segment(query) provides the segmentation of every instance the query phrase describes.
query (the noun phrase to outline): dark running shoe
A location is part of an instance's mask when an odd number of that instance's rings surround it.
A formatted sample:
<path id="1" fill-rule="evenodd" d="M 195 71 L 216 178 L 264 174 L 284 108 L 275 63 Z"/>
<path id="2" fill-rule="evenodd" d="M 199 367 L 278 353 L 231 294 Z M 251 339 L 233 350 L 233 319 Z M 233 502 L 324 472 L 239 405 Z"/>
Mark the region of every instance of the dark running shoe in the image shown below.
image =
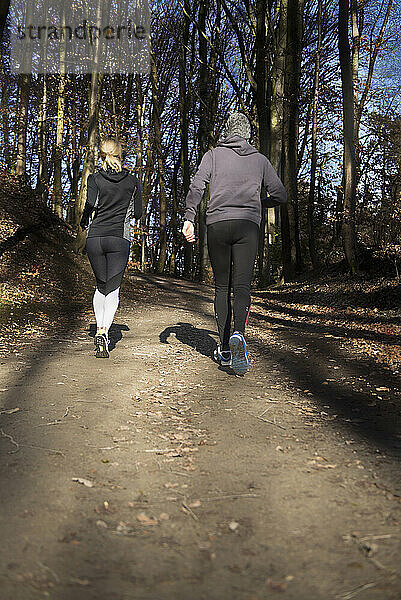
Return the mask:
<path id="1" fill-rule="evenodd" d="M 221 366 L 231 366 L 231 352 L 229 351 L 222 351 L 220 345 L 218 345 L 216 350 L 215 348 L 214 353 L 214 359 L 215 361 L 220 363 Z"/>
<path id="2" fill-rule="evenodd" d="M 232 362 L 232 368 L 236 374 L 244 375 L 248 369 L 249 365 L 249 361 L 246 347 L 246 343 L 243 335 L 238 332 L 234 332 L 229 341 L 230 348 L 231 352 Z"/>
<path id="3" fill-rule="evenodd" d="M 97 335 L 96 334 L 94 342 L 95 340 L 96 355 L 95 353 L 96 358 L 109 358 L 110 354 L 109 355 L 108 342 L 107 335 L 105 334 L 100 334 L 102 335 Z"/>

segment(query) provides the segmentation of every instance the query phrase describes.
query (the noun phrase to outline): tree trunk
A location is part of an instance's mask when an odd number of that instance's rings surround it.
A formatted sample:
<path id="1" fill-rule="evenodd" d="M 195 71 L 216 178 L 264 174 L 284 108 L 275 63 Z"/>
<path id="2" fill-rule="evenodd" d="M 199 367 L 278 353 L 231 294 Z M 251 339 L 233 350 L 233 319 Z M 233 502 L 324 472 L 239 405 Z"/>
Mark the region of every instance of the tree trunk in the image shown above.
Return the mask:
<path id="1" fill-rule="evenodd" d="M 342 234 L 344 251 L 348 265 L 352 274 L 357 272 L 355 215 L 356 193 L 356 177 L 354 127 L 354 96 L 348 32 L 349 8 L 349 0 L 339 0 L 338 33 L 338 42 L 342 85 L 343 107 L 343 124 L 344 146 L 343 163 L 344 185 L 344 200 Z"/>
<path id="2" fill-rule="evenodd" d="M 318 116 L 319 94 L 320 58 L 321 58 L 322 40 L 322 0 L 318 0 L 318 37 L 315 62 L 315 69 L 313 91 L 312 118 L 311 164 L 311 171 L 310 184 L 308 198 L 308 209 L 307 213 L 308 219 L 308 231 L 309 253 L 313 269 L 317 269 L 318 263 L 315 242 L 314 219 L 315 192 L 316 182 L 317 150 L 317 122 Z"/>
<path id="3" fill-rule="evenodd" d="M 37 142 L 38 146 L 38 171 L 36 189 L 41 195 L 43 200 L 47 203 L 48 189 L 47 191 L 48 181 L 48 176 L 47 153 L 46 145 L 47 139 L 47 92 L 48 78 L 45 73 L 42 77 L 42 95 L 39 110 Z"/>
<path id="4" fill-rule="evenodd" d="M 188 142 L 189 132 L 189 99 L 186 84 L 186 73 L 187 51 L 189 36 L 190 22 L 188 16 L 190 8 L 188 0 L 184 0 L 182 39 L 179 58 L 179 102 L 180 124 L 181 165 L 182 173 L 183 196 L 186 198 L 190 184 L 190 172 Z M 189 277 L 191 273 L 192 267 L 193 244 L 188 243 L 184 238 L 184 264 L 183 273 L 184 277 Z"/>
<path id="5" fill-rule="evenodd" d="M 374 43 L 370 45 L 370 53 L 367 77 L 362 90 L 360 89 L 359 80 L 359 61 L 360 47 L 364 24 L 364 2 L 356 0 L 351 0 L 352 40 L 352 72 L 354 103 L 354 134 L 355 154 L 356 188 L 360 179 L 360 154 L 359 133 L 360 123 L 366 101 L 371 87 L 374 69 L 377 57 L 382 45 L 384 35 L 388 22 L 392 8 L 393 0 L 387 0 L 387 5 L 384 17 L 378 35 L 376 35 Z"/>
<path id="6" fill-rule="evenodd" d="M 199 98 L 200 102 L 199 111 L 199 122 L 198 145 L 199 152 L 198 159 L 198 164 L 203 156 L 209 148 L 210 115 L 208 110 L 210 101 L 209 94 L 209 85 L 207 41 L 202 33 L 206 31 L 206 20 L 209 8 L 209 0 L 205 0 L 199 4 L 199 59 L 200 63 L 199 72 Z M 198 238 L 199 242 L 199 280 L 204 283 L 208 276 L 209 258 L 208 260 L 207 239 L 206 214 L 208 199 L 208 190 L 206 190 L 200 203 L 198 216 L 199 234 Z"/>
<path id="7" fill-rule="evenodd" d="M 6 166 L 7 170 L 11 170 L 11 154 L 10 150 L 9 129 L 9 106 L 7 82 L 4 67 L 3 57 L 1 57 L 1 96 L 1 105 L 2 123 L 3 139 L 4 149 L 3 153 L 5 166 Z"/>
<path id="8" fill-rule="evenodd" d="M 88 106 L 87 146 L 83 164 L 81 182 L 78 198 L 75 209 L 74 220 L 76 227 L 79 224 L 86 199 L 86 190 L 87 178 L 95 169 L 97 158 L 97 129 L 101 91 L 103 78 L 102 75 L 94 71 L 90 76 Z"/>
<path id="9" fill-rule="evenodd" d="M 274 61 L 272 71 L 272 96 L 270 112 L 270 144 L 269 151 L 270 161 L 277 172 L 280 164 L 282 149 L 283 123 L 283 108 L 284 86 L 285 62 L 287 38 L 287 20 L 288 0 L 281 0 L 281 4 L 279 22 L 277 30 L 277 43 L 274 54 Z"/>
<path id="10" fill-rule="evenodd" d="M 54 185 L 53 210 L 61 219 L 63 214 L 62 197 L 62 166 L 63 144 L 64 119 L 65 109 L 65 75 L 61 73 L 59 76 L 58 97 L 57 125 L 56 130 L 56 138 L 54 154 Z"/>
<path id="11" fill-rule="evenodd" d="M 256 84 L 255 95 L 256 107 L 258 119 L 259 149 L 262 154 L 268 157 L 270 130 L 270 121 L 269 100 L 267 96 L 266 51 L 266 22 L 267 0 L 257 0 L 256 7 L 256 56 L 255 79 Z M 259 237 L 258 266 L 258 274 L 259 284 L 263 287 L 268 283 L 270 270 L 269 265 L 268 238 L 268 226 L 267 209 L 262 209 L 262 218 Z"/>
<path id="12" fill-rule="evenodd" d="M 0 42 L 1 42 L 5 25 L 9 10 L 10 0 L 1 0 L 0 7 Z"/>
<path id="13" fill-rule="evenodd" d="M 26 173 L 26 149 L 27 133 L 28 115 L 29 93 L 31 76 L 27 74 L 20 74 L 18 77 L 19 99 L 19 107 L 17 121 L 17 147 L 16 170 L 16 174 L 25 184 L 27 180 Z"/>
<path id="14" fill-rule="evenodd" d="M 272 165 L 281 178 L 281 159 L 283 143 L 284 80 L 287 37 L 287 22 L 288 0 L 281 0 L 280 7 L 280 14 L 277 29 L 277 42 L 274 50 L 272 74 L 272 94 L 270 110 L 270 119 L 269 158 Z M 275 240 L 275 235 L 280 227 L 280 207 L 275 207 L 266 209 L 266 218 L 269 244 L 273 244 Z"/>
<path id="15" fill-rule="evenodd" d="M 160 274 L 164 272 L 167 256 L 167 230 L 166 226 L 167 212 L 167 197 L 164 173 L 164 166 L 162 148 L 162 140 L 160 114 L 158 91 L 158 80 L 156 63 L 156 59 L 153 46 L 151 48 L 151 69 L 152 91 L 153 114 L 154 134 L 154 138 L 156 157 L 158 168 L 158 177 L 160 204 L 159 207 L 159 234 L 160 246 L 159 255 L 156 268 L 156 272 Z"/>
<path id="16" fill-rule="evenodd" d="M 128 131 L 130 127 L 130 111 L 132 102 L 133 82 L 133 73 L 128 74 L 125 105 L 124 123 L 124 127 L 125 131 Z"/>
<path id="17" fill-rule="evenodd" d="M 303 22 L 303 12 L 304 0 L 288 0 L 286 60 L 285 77 L 285 93 L 286 101 L 284 111 L 284 127 L 282 161 L 283 182 L 286 188 L 288 196 L 288 203 L 280 206 L 282 227 L 283 273 L 285 281 L 291 281 L 302 268 L 299 233 L 297 177 L 298 167 L 298 136 L 299 114 L 298 104 L 300 80 L 301 45 Z"/>
<path id="18" fill-rule="evenodd" d="M 80 169 L 82 153 L 82 149 L 85 145 L 85 132 L 84 128 L 80 126 L 80 118 L 78 114 L 75 102 L 70 104 L 71 116 L 72 131 L 71 136 L 72 155 L 71 176 L 71 183 L 70 196 L 67 214 L 67 221 L 70 225 L 74 225 L 74 211 L 78 196 L 79 190 Z"/>
<path id="19" fill-rule="evenodd" d="M 111 84 L 112 106 L 112 113 L 114 129 L 114 133 L 115 137 L 120 138 L 121 126 L 121 112 L 118 100 L 120 98 L 121 80 L 121 74 L 114 74 L 111 78 Z"/>
<path id="20" fill-rule="evenodd" d="M 177 226 L 178 208 L 178 173 L 180 166 L 180 159 L 178 159 L 174 166 L 172 180 L 172 187 L 171 191 L 172 203 L 172 209 L 170 226 L 171 234 L 171 252 L 169 262 L 169 272 L 172 276 L 177 274 L 177 253 L 179 246 L 179 237 L 178 239 L 179 231 Z"/>
<path id="21" fill-rule="evenodd" d="M 141 76 L 139 73 L 135 75 L 136 91 L 136 102 L 137 106 L 136 115 L 137 140 L 136 149 L 136 174 L 141 184 L 143 208 L 140 223 L 141 247 L 141 272 L 144 272 L 146 268 L 146 225 L 147 203 L 147 195 L 142 184 L 143 178 L 143 104 L 144 102 L 143 97 Z M 132 92 L 132 84 L 128 83 L 128 91 L 131 87 L 131 94 Z M 128 123 L 128 117 L 126 113 L 126 126 Z"/>

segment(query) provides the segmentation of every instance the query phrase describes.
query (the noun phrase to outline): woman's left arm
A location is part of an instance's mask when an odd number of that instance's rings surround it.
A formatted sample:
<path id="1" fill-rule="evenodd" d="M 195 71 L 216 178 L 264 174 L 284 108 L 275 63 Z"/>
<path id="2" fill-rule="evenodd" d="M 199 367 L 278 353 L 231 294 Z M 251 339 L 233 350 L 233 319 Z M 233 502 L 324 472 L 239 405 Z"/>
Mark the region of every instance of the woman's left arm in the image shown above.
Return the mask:
<path id="1" fill-rule="evenodd" d="M 85 230 L 88 225 L 90 216 L 95 206 L 97 198 L 98 193 L 98 189 L 95 181 L 94 174 L 89 174 L 87 181 L 87 196 L 85 206 L 82 215 L 80 223 L 81 228 Z"/>

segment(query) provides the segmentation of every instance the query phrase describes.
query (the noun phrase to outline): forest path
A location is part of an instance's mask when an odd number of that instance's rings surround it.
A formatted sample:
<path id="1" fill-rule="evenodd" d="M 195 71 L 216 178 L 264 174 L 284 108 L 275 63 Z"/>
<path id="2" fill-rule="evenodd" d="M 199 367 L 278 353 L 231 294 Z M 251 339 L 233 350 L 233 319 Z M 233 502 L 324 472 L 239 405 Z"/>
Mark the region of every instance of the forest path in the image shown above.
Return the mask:
<path id="1" fill-rule="evenodd" d="M 211 359 L 216 337 L 210 288 L 163 278 L 129 275 L 124 284 L 121 306 L 113 330 L 115 346 L 108 361 L 93 358 L 93 320 L 89 309 L 69 336 L 62 333 L 1 361 L 0 502 L 0 596 L 1 600 L 55 599 L 60 600 L 259 600 L 274 598 L 301 600 L 351 599 L 394 600 L 401 598 L 400 560 L 401 552 L 400 413 L 401 387 L 396 375 L 349 355 L 337 336 L 283 323 L 279 316 L 255 306 L 248 331 L 251 368 L 246 377 L 236 377 L 230 369 L 219 369 Z"/>

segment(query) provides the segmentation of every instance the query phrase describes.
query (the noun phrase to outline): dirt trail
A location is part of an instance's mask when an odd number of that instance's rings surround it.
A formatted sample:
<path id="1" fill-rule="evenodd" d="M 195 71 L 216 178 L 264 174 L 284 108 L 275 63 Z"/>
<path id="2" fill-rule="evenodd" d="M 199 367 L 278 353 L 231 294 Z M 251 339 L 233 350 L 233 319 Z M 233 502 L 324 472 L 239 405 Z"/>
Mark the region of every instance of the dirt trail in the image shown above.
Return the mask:
<path id="1" fill-rule="evenodd" d="M 401 594 L 400 384 L 398 376 L 349 354 L 339 339 L 323 337 L 320 332 L 285 323 L 276 314 L 255 310 L 248 331 L 252 366 L 243 379 L 219 368 L 210 360 L 216 338 L 210 288 L 161 278 L 132 276 L 126 281 L 113 335 L 115 345 L 110 360 L 96 360 L 92 353 L 93 321 L 89 310 L 69 336 L 61 334 L 1 361 L 0 398 L 1 505 L 0 600 L 54 599 L 59 600 L 259 600 L 278 598 L 301 600 L 351 599 L 400 600 Z"/>

